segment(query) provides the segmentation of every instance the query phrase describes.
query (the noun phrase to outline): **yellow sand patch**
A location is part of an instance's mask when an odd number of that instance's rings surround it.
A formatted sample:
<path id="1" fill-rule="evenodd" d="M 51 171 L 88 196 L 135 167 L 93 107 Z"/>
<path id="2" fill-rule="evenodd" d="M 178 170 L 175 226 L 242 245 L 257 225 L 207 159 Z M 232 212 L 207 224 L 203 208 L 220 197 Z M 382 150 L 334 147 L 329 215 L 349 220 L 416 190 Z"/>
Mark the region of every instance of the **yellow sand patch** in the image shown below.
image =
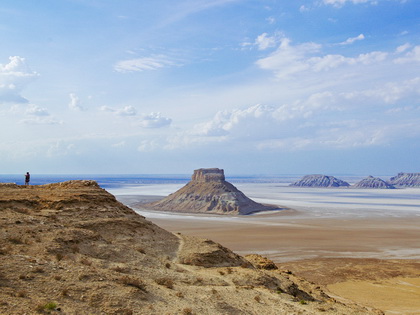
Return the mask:
<path id="1" fill-rule="evenodd" d="M 391 279 L 371 281 L 347 281 L 328 285 L 328 290 L 334 294 L 361 304 L 383 310 L 387 314 L 420 314 L 420 277 L 414 278 L 396 277 Z"/>

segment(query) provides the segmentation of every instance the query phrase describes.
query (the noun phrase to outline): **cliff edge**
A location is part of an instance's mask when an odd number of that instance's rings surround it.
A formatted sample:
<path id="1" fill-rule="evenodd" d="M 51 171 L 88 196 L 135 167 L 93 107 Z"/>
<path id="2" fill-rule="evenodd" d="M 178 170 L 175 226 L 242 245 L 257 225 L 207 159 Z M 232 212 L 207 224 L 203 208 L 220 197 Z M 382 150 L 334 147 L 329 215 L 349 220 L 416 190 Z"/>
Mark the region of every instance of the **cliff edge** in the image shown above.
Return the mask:
<path id="1" fill-rule="evenodd" d="M 209 240 L 173 234 L 155 225 L 119 202 L 110 194 L 101 188 L 93 181 L 70 181 L 62 183 L 39 186 L 20 186 L 13 184 L 0 184 L 0 314 L 245 314 L 369 314 L 374 312 L 356 305 L 344 305 L 327 296 L 320 288 L 287 272 L 261 269 L 261 260 L 257 265 L 255 257 L 249 261 L 226 248 Z M 264 265 L 273 265 L 265 261 Z"/>

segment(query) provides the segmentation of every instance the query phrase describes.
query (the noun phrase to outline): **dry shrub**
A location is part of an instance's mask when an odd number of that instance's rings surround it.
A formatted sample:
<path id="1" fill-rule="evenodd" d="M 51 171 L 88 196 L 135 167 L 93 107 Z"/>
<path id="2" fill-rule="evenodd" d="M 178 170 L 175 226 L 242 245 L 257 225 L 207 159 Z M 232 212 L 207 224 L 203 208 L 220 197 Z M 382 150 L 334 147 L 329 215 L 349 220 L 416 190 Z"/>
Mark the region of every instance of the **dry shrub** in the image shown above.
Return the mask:
<path id="1" fill-rule="evenodd" d="M 191 308 L 184 308 L 182 312 L 182 314 L 187 315 L 192 315 L 193 313 Z"/>
<path id="2" fill-rule="evenodd" d="M 165 278 L 160 278 L 155 280 L 156 283 L 160 285 L 164 286 L 170 289 L 174 289 L 173 288 L 174 283 L 172 279 L 164 277 Z"/>
<path id="3" fill-rule="evenodd" d="M 7 239 L 10 243 L 15 244 L 24 244 L 25 242 L 21 236 L 10 236 L 12 237 L 8 237 Z"/>
<path id="4" fill-rule="evenodd" d="M 139 289 L 142 291 L 146 292 L 145 285 L 140 279 L 135 278 L 127 276 L 119 278 L 119 282 L 125 285 L 134 287 Z"/>
<path id="5" fill-rule="evenodd" d="M 26 291 L 20 290 L 22 291 L 18 291 L 16 294 L 17 297 L 25 297 L 26 295 Z"/>
<path id="6" fill-rule="evenodd" d="M 36 273 L 43 273 L 46 271 L 41 267 L 37 267 L 31 272 Z"/>
<path id="7" fill-rule="evenodd" d="M 92 261 L 86 258 L 82 258 L 80 261 L 80 263 L 84 264 L 85 265 L 90 266 L 92 265 Z"/>
<path id="8" fill-rule="evenodd" d="M 259 303 L 261 302 L 261 300 L 260 296 L 256 295 L 254 298 L 255 301 Z"/>
<path id="9" fill-rule="evenodd" d="M 64 257 L 65 256 L 61 253 L 56 253 L 56 257 L 57 261 L 61 261 Z"/>
<path id="10" fill-rule="evenodd" d="M 129 269 L 125 268 L 126 267 L 117 266 L 115 267 L 113 267 L 112 270 L 120 273 L 129 273 Z"/>
<path id="11" fill-rule="evenodd" d="M 169 269 L 171 268 L 171 264 L 169 262 L 165 264 L 165 267 Z"/>

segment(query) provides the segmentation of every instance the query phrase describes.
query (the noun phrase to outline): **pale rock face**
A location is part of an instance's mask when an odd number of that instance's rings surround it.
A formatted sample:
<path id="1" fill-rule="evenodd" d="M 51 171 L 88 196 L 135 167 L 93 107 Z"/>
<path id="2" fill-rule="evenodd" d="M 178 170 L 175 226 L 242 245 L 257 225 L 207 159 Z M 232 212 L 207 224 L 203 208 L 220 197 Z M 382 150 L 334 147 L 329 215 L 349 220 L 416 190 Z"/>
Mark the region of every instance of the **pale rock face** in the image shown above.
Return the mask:
<path id="1" fill-rule="evenodd" d="M 301 187 L 346 187 L 350 186 L 350 184 L 346 182 L 336 178 L 332 176 L 329 176 L 316 174 L 314 175 L 307 175 L 305 176 L 301 179 L 291 184 L 290 186 Z"/>
<path id="2" fill-rule="evenodd" d="M 379 178 L 376 178 L 372 176 L 368 176 L 368 177 L 364 179 L 352 186 L 354 188 L 362 188 L 370 189 L 368 188 L 379 189 L 392 189 L 396 188 L 392 185 Z"/>
<path id="3" fill-rule="evenodd" d="M 397 187 L 420 187 L 420 173 L 399 173 L 396 177 L 391 177 L 388 183 L 393 185 Z"/>
<path id="4" fill-rule="evenodd" d="M 214 168 L 210 168 L 208 169 L 201 169 L 195 170 L 192 176 L 192 181 L 197 182 L 221 182 L 225 181 L 224 170 L 222 169 Z"/>

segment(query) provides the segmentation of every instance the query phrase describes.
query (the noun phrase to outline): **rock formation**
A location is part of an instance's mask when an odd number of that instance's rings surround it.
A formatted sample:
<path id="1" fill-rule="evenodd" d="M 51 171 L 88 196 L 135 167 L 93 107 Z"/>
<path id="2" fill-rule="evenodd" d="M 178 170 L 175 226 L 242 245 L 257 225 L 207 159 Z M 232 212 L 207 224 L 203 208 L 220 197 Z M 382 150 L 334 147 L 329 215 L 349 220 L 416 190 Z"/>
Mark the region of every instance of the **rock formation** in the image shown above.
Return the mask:
<path id="1" fill-rule="evenodd" d="M 278 209 L 278 206 L 269 206 L 260 204 L 252 200 L 247 197 L 233 185 L 225 180 L 224 170 L 216 168 L 210 168 L 208 169 L 201 169 L 195 170 L 189 183 L 174 193 L 159 201 L 143 205 L 142 207 L 151 209 L 164 211 L 187 212 L 214 213 L 222 214 L 226 213 L 233 214 L 249 214 L 254 212 Z"/>
<path id="2" fill-rule="evenodd" d="M 350 184 L 346 182 L 336 178 L 332 176 L 321 175 L 315 174 L 317 175 L 307 175 L 302 178 L 299 180 L 291 184 L 290 186 L 301 187 L 346 187 L 350 186 Z"/>
<path id="3" fill-rule="evenodd" d="M 379 178 L 376 178 L 372 176 L 368 176 L 368 177 L 351 186 L 352 188 L 369 189 L 371 188 L 376 189 L 392 189 L 396 188 L 392 185 Z"/>
<path id="4" fill-rule="evenodd" d="M 20 186 L 13 184 L 0 184 L 0 314 L 163 314 L 376 314 L 366 308 L 336 302 L 315 285 L 293 275 L 271 267 L 269 271 L 253 265 L 262 258 L 254 259 L 250 262 L 226 248 L 209 240 L 173 234 L 155 225 L 122 204 L 92 181 L 71 181 L 62 183 L 38 186 Z M 259 266 L 268 264 L 258 262 Z"/>
<path id="5" fill-rule="evenodd" d="M 390 184 L 395 186 L 396 187 L 420 187 L 420 173 L 399 173 L 398 175 L 390 178 L 389 183 Z"/>

